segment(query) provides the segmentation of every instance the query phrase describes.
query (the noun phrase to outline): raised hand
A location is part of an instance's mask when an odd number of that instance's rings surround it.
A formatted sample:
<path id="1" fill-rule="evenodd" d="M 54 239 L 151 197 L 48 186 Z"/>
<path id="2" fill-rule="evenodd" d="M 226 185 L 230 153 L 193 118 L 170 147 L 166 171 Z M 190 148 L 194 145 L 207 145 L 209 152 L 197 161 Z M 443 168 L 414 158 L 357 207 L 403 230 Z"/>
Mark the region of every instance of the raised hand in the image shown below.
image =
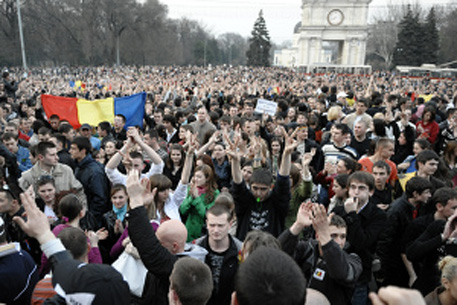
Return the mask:
<path id="1" fill-rule="evenodd" d="M 291 154 L 298 145 L 298 142 L 295 140 L 294 139 L 298 131 L 298 128 L 296 128 L 294 132 L 289 136 L 288 135 L 284 128 L 283 130 L 283 134 L 285 139 L 285 143 L 284 154 Z"/>
<path id="2" fill-rule="evenodd" d="M 132 158 L 131 158 L 129 153 L 123 153 L 120 149 L 118 152 L 122 157 L 122 162 L 127 171 L 129 171 L 132 166 Z"/>
<path id="3" fill-rule="evenodd" d="M 314 156 L 314 154 L 312 153 L 305 153 L 303 156 L 302 161 L 302 165 L 303 167 L 308 166 L 311 162 Z"/>
<path id="4" fill-rule="evenodd" d="M 457 238 L 457 213 L 455 213 L 449 217 L 445 225 L 445 228 L 443 234 L 443 239 L 446 240 L 450 238 Z"/>
<path id="5" fill-rule="evenodd" d="M 142 139 L 136 127 L 130 126 L 127 131 L 127 136 L 133 140 L 134 142 L 138 143 L 142 142 Z"/>
<path id="6" fill-rule="evenodd" d="M 301 204 L 297 213 L 296 222 L 302 226 L 304 227 L 308 227 L 312 225 L 312 217 L 313 217 L 312 213 L 313 207 L 313 203 L 310 201 L 306 201 L 308 202 L 304 202 Z"/>
<path id="7" fill-rule="evenodd" d="M 329 222 L 329 217 L 324 206 L 319 204 L 314 204 L 312 208 L 313 215 L 312 222 L 313 227 L 316 232 L 319 236 L 320 237 L 324 237 L 325 235 L 325 240 L 330 239 L 329 226 L 330 220 Z M 326 244 L 326 242 L 322 242 L 322 244 Z"/>
<path id="8" fill-rule="evenodd" d="M 50 225 L 47 217 L 37 206 L 34 200 L 31 195 L 23 192 L 20 196 L 22 204 L 25 210 L 26 221 L 22 218 L 18 216 L 14 216 L 13 219 L 21 228 L 27 235 L 34 238 L 38 240 L 41 245 L 51 240 L 56 238 L 50 229 Z"/>
<path id="9" fill-rule="evenodd" d="M 240 161 L 241 159 L 241 155 L 237 150 L 238 146 L 240 142 L 241 138 L 240 134 L 237 132 L 236 132 L 233 138 L 233 141 L 231 140 L 228 134 L 224 134 L 225 139 L 227 143 L 226 154 L 236 161 Z"/>
<path id="10" fill-rule="evenodd" d="M 129 202 L 131 209 L 144 205 L 143 200 L 144 188 L 146 187 L 140 182 L 139 178 L 139 174 L 137 170 L 133 169 L 128 172 L 126 184 L 127 190 L 127 192 L 129 196 L 130 201 Z"/>

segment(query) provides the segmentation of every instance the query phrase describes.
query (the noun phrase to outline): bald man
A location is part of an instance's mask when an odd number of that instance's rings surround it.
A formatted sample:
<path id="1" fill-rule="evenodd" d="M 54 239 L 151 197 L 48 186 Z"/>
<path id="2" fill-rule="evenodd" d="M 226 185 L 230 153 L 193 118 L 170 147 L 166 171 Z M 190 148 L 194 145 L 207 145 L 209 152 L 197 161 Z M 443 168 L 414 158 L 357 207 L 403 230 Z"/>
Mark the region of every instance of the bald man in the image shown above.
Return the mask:
<path id="1" fill-rule="evenodd" d="M 179 253 L 184 252 L 187 236 L 187 230 L 185 226 L 181 221 L 177 220 L 169 220 L 162 223 L 157 230 L 156 235 L 162 246 L 167 249 L 170 253 L 175 254 Z"/>
<path id="2" fill-rule="evenodd" d="M 150 224 L 147 211 L 144 206 L 142 197 L 143 189 L 138 179 L 139 176 L 137 170 L 131 170 L 127 178 L 127 189 L 130 200 L 130 209 L 128 218 L 129 226 L 129 235 L 133 244 L 137 249 L 143 263 L 148 271 L 141 301 L 142 304 L 149 304 L 168 305 L 168 293 L 170 285 L 170 277 L 175 263 L 179 257 L 186 256 L 203 259 L 208 252 L 203 248 L 193 245 L 189 252 L 186 248 L 187 230 L 182 222 L 175 220 L 170 220 L 163 222 L 155 233 Z"/>

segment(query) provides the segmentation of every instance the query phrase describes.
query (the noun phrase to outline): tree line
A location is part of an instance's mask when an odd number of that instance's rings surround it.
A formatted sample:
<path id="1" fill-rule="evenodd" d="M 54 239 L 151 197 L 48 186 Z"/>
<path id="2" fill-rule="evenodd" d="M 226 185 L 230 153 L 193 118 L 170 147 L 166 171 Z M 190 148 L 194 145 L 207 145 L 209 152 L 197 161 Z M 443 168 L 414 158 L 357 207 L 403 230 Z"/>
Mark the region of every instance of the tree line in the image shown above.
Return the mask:
<path id="1" fill-rule="evenodd" d="M 179 65 L 232 64 L 237 65 L 246 63 L 247 39 L 236 33 L 226 33 L 216 37 L 206 30 L 205 26 L 196 21 L 185 18 L 177 19 L 169 19 L 167 6 L 156 0 L 150 0 L 140 3 L 135 0 L 21 0 L 21 12 L 27 60 L 29 65 L 112 65 L 117 63 L 127 65 L 133 64 L 144 65 Z M 0 63 L 7 66 L 22 65 L 21 57 L 16 0 L 0 0 Z"/>
<path id="2" fill-rule="evenodd" d="M 413 6 L 409 5 L 405 6 L 390 6 L 386 15 L 375 18 L 374 22 L 370 27 L 369 35 L 367 43 L 367 63 L 378 69 L 390 69 L 397 65 L 419 66 L 423 64 L 443 64 L 450 63 L 457 60 L 455 51 L 457 47 L 457 40 L 453 38 L 457 36 L 457 7 L 433 7 L 426 11 L 417 4 Z M 453 66 L 457 66 L 457 61 Z"/>

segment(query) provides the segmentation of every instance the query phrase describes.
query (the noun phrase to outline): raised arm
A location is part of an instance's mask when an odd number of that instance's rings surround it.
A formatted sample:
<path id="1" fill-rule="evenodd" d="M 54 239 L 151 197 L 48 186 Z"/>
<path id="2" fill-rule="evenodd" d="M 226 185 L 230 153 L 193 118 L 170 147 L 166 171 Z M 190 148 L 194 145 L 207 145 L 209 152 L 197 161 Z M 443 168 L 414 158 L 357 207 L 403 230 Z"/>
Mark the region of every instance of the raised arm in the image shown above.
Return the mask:
<path id="1" fill-rule="evenodd" d="M 154 149 L 145 143 L 139 134 L 137 129 L 134 127 L 129 127 L 127 132 L 127 136 L 135 141 L 148 156 L 152 161 L 155 164 L 159 164 L 163 162 L 161 158 Z"/>
<path id="2" fill-rule="evenodd" d="M 119 164 L 121 161 L 123 156 L 127 155 L 132 145 L 132 142 L 130 137 L 128 137 L 126 142 L 121 149 L 117 152 L 111 157 L 106 165 L 106 168 L 112 169 L 116 169 Z"/>
<path id="3" fill-rule="evenodd" d="M 139 181 L 139 174 L 137 170 L 132 170 L 128 173 L 127 182 L 127 192 L 129 196 L 129 204 L 131 209 L 128 216 L 129 226 L 129 235 L 133 244 L 138 250 L 142 261 L 147 269 L 156 276 L 163 277 L 168 277 L 172 270 L 174 263 L 177 259 L 177 258 L 161 245 L 152 227 L 149 222 L 144 204 L 143 196 L 146 185 L 144 181 Z"/>
<path id="4" fill-rule="evenodd" d="M 298 130 L 298 127 L 293 133 L 290 137 L 284 131 L 285 142 L 285 146 L 283 154 L 279 171 L 279 175 L 284 176 L 289 176 L 291 167 L 291 155 L 294 150 L 297 146 L 298 142 L 294 140 L 294 137 Z"/>
<path id="5" fill-rule="evenodd" d="M 208 142 L 205 144 L 197 151 L 196 156 L 199 157 L 209 150 L 210 147 L 215 144 L 220 135 L 220 131 L 216 131 L 210 138 Z"/>
<path id="6" fill-rule="evenodd" d="M 194 139 L 191 139 L 189 148 L 186 155 L 182 173 L 181 178 L 181 183 L 185 185 L 189 183 L 190 176 L 192 168 L 192 165 L 194 158 L 195 149 L 197 144 L 196 143 L 195 136 Z"/>
<path id="7" fill-rule="evenodd" d="M 237 152 L 237 145 L 239 142 L 240 138 L 238 134 L 234 136 L 234 141 L 232 142 L 227 134 L 223 135 L 225 136 L 226 140 L 229 145 L 228 147 L 229 147 L 226 151 L 227 155 L 231 158 L 231 166 L 233 182 L 236 184 L 238 184 L 242 183 L 243 179 L 241 169 L 241 156 L 239 152 Z"/>

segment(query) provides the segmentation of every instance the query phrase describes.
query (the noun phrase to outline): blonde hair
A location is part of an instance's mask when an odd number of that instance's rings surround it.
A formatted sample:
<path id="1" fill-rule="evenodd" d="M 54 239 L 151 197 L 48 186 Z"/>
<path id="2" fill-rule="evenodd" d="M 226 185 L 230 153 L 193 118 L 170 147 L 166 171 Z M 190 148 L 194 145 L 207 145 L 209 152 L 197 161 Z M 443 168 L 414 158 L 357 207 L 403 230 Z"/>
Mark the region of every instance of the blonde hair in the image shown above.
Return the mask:
<path id="1" fill-rule="evenodd" d="M 439 261 L 438 266 L 441 272 L 441 277 L 446 279 L 450 281 L 456 277 L 457 275 L 457 258 L 449 255 Z"/>
<path id="2" fill-rule="evenodd" d="M 340 106 L 331 106 L 327 113 L 327 119 L 330 121 L 336 120 L 336 119 L 340 118 L 342 109 Z"/>
<path id="3" fill-rule="evenodd" d="M 383 113 L 381 112 L 376 113 L 373 117 L 373 119 L 376 119 L 385 120 L 385 117 Z"/>

